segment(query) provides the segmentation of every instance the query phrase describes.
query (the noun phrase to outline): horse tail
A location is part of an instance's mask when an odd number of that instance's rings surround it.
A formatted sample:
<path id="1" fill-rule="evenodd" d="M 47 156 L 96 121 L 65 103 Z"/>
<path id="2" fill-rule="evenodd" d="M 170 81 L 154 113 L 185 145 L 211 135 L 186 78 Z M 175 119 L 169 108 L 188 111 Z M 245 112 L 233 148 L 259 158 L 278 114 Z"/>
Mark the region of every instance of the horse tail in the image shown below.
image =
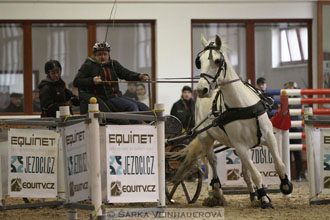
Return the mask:
<path id="1" fill-rule="evenodd" d="M 185 148 L 177 152 L 170 152 L 170 154 L 168 154 L 169 158 L 174 159 L 181 161 L 179 168 L 176 171 L 172 179 L 174 181 L 179 182 L 183 179 L 188 176 L 188 174 L 192 171 L 197 167 L 199 166 L 198 161 L 202 155 L 202 148 L 198 138 L 195 138 Z"/>

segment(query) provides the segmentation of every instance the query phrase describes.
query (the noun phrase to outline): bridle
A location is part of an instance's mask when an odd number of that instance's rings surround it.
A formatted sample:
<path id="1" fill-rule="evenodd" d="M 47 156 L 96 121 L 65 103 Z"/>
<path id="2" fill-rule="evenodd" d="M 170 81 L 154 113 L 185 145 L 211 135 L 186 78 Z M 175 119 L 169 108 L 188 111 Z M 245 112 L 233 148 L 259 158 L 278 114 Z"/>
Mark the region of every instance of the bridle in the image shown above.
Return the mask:
<path id="1" fill-rule="evenodd" d="M 224 71 L 224 78 L 226 75 L 227 65 L 225 61 L 223 53 L 220 50 L 220 46 L 215 45 L 214 42 L 212 42 L 201 51 L 198 54 L 195 61 L 196 66 L 199 70 L 201 68 L 200 55 L 201 54 L 206 51 L 209 50 L 209 53 L 208 60 L 213 60 L 213 57 L 212 50 L 219 52 L 220 56 L 220 58 L 215 60 L 214 61 L 215 64 L 218 65 L 218 69 L 216 74 L 213 76 L 206 73 L 202 73 L 201 72 L 200 77 L 205 79 L 208 83 L 211 89 L 214 89 L 219 86 L 217 83 L 217 79 L 218 79 L 222 71 Z"/>

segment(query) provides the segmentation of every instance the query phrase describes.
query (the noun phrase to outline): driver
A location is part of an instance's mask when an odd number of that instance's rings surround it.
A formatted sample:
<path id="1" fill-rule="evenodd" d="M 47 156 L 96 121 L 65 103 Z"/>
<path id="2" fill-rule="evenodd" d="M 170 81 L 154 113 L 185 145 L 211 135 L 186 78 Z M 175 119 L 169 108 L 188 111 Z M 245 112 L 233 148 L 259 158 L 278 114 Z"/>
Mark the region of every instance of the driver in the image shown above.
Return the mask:
<path id="1" fill-rule="evenodd" d="M 87 58 L 84 63 L 80 68 L 73 82 L 74 86 L 79 89 L 79 99 L 86 103 L 81 107 L 80 114 L 86 114 L 88 110 L 87 107 L 88 102 L 91 97 L 96 97 L 98 101 L 100 110 L 104 112 L 117 111 L 123 112 L 136 111 L 146 111 L 150 109 L 144 104 L 135 100 L 122 96 L 120 89 L 119 91 L 118 79 L 124 79 L 128 81 L 145 81 L 149 78 L 147 74 L 137 73 L 124 68 L 119 62 L 110 58 L 110 45 L 106 42 L 97 42 L 93 47 L 93 56 Z M 135 124 L 140 122 L 131 122 Z"/>

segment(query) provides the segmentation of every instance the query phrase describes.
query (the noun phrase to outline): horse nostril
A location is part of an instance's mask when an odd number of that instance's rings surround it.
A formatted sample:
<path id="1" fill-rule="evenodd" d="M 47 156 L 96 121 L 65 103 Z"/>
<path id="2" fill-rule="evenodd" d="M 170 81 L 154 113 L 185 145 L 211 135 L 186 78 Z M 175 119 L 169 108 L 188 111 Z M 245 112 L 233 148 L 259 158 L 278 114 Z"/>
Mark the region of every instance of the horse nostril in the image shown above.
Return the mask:
<path id="1" fill-rule="evenodd" d="M 203 89 L 203 94 L 204 94 L 208 93 L 208 89 L 206 88 Z"/>

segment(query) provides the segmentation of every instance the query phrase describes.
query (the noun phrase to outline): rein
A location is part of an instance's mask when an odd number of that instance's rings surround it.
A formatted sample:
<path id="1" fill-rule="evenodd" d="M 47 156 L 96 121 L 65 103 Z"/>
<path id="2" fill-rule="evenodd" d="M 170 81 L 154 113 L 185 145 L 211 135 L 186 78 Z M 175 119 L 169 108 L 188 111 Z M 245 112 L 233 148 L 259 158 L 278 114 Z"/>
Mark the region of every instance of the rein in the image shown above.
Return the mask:
<path id="1" fill-rule="evenodd" d="M 241 81 L 241 79 L 237 78 L 239 79 L 236 79 L 225 82 L 218 84 L 220 86 L 224 86 L 228 84 L 235 83 L 233 82 Z"/>
<path id="2" fill-rule="evenodd" d="M 140 83 L 198 83 L 198 81 L 174 81 L 158 80 L 148 80 L 144 82 L 142 81 L 119 81 L 121 80 L 117 81 L 109 81 L 105 80 L 101 82 L 104 83 L 129 83 L 133 82 Z"/>

